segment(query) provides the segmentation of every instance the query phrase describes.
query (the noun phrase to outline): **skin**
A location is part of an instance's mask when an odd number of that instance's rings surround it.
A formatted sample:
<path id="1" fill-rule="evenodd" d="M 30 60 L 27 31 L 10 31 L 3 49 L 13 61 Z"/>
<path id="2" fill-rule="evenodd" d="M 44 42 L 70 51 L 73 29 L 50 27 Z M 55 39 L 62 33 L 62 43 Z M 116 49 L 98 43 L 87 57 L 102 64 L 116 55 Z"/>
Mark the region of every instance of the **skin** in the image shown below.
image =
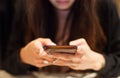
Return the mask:
<path id="1" fill-rule="evenodd" d="M 91 49 L 87 43 L 85 39 L 81 38 L 82 39 L 78 39 L 70 42 L 70 45 L 76 45 L 77 47 L 77 51 L 75 55 L 65 54 L 57 54 L 59 53 L 53 54 L 54 57 L 58 59 L 54 64 L 55 65 L 63 66 L 67 66 L 75 70 L 83 70 L 92 69 L 97 71 L 101 69 L 104 65 L 105 64 L 105 60 L 103 56 L 103 55 L 100 54 L 92 50 Z M 99 58 L 99 62 L 98 60 Z"/>
<path id="2" fill-rule="evenodd" d="M 52 5 L 58 10 L 66 10 L 70 9 L 70 8 L 73 4 L 75 1 L 76 0 L 49 0 Z"/>
<path id="3" fill-rule="evenodd" d="M 46 45 L 55 45 L 55 43 L 53 43 L 50 39 L 46 38 L 39 38 L 37 39 L 36 39 L 30 42 L 24 47 L 21 49 L 20 53 L 20 57 L 22 62 L 28 64 L 35 66 L 39 68 L 44 67 L 50 65 L 50 62 L 54 61 L 54 58 L 50 57 L 47 53 L 47 52 L 44 51 L 43 46 Z M 49 64 L 44 64 L 44 60 L 50 61 L 49 62 Z"/>
<path id="4" fill-rule="evenodd" d="M 49 65 L 66 66 L 67 66 L 75 70 L 83 70 L 90 69 L 98 71 L 102 69 L 103 68 L 105 64 L 105 60 L 102 54 L 99 54 L 99 53 L 92 50 L 91 49 L 84 38 L 77 39 L 69 42 L 69 45 L 76 45 L 77 47 L 77 51 L 75 55 L 65 54 L 61 54 L 55 53 L 51 55 L 47 54 L 48 53 L 44 51 L 43 46 L 46 45 L 57 45 L 48 38 L 39 38 L 37 39 L 36 39 L 27 44 L 26 46 L 21 49 L 20 56 L 22 62 L 26 64 L 29 64 L 35 66 L 39 68 L 44 67 Z M 57 16 L 62 18 L 59 18 L 60 25 L 64 25 L 63 24 L 61 21 L 66 18 L 63 18 L 68 15 L 66 14 L 67 13 L 63 11 L 69 11 L 72 6 L 75 1 L 76 0 L 49 0 L 51 4 L 55 7 L 58 14 L 59 15 Z M 62 4 L 62 2 L 60 3 L 56 2 L 59 1 L 67 1 L 67 2 Z M 46 63 L 45 65 L 44 60 L 48 61 L 47 65 Z M 64 17 L 61 17 L 63 15 Z M 99 62 L 98 60 L 99 58 Z"/>

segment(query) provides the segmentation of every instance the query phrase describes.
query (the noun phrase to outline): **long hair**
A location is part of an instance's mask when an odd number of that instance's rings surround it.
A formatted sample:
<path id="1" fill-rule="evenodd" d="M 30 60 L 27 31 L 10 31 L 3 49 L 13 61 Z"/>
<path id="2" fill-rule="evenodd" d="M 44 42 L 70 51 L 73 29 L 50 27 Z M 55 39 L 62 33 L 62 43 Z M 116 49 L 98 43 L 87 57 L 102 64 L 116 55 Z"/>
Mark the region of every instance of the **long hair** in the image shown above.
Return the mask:
<path id="1" fill-rule="evenodd" d="M 5 4 L 6 0 L 0 0 L 0 12 L 4 10 L 5 8 Z"/>
<path id="2" fill-rule="evenodd" d="M 63 45 L 65 42 L 65 44 L 72 40 L 80 38 L 85 38 L 90 46 L 93 50 L 99 51 L 103 50 L 106 40 L 106 38 L 100 25 L 99 20 L 97 13 L 97 0 L 75 0 L 75 2 L 71 9 L 71 10 L 66 21 L 66 27 L 64 29 L 64 33 L 62 37 L 63 37 Z M 49 1 L 50 0 L 25 0 L 25 8 L 26 20 L 25 24 L 27 27 L 25 38 L 26 43 L 27 43 L 33 39 L 40 37 L 48 37 L 55 41 L 55 37 L 57 30 L 56 31 L 58 24 L 58 20 L 56 14 L 55 10 L 54 12 L 54 7 L 52 5 Z M 69 32 L 66 32 L 66 29 L 69 28 Z M 68 25 L 68 21 L 71 21 L 70 25 Z M 66 35 L 68 35 L 67 39 L 66 36 Z"/>

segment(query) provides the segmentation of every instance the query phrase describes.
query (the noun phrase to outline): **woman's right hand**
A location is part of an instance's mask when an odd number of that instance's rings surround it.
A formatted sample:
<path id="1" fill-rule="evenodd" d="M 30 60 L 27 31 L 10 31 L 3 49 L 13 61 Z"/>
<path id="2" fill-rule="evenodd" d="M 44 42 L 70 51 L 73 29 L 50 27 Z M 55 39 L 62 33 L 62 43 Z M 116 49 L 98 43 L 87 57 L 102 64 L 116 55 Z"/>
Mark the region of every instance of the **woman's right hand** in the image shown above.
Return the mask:
<path id="1" fill-rule="evenodd" d="M 24 47 L 21 49 L 20 54 L 21 61 L 26 64 L 32 65 L 39 68 L 44 67 L 50 65 L 50 62 L 51 62 L 55 59 L 51 57 L 44 51 L 43 46 L 46 45 L 55 45 L 55 43 L 53 43 L 50 39 L 46 38 L 39 38 L 35 40 L 34 40 L 29 43 Z M 48 61 L 49 63 L 47 63 Z"/>

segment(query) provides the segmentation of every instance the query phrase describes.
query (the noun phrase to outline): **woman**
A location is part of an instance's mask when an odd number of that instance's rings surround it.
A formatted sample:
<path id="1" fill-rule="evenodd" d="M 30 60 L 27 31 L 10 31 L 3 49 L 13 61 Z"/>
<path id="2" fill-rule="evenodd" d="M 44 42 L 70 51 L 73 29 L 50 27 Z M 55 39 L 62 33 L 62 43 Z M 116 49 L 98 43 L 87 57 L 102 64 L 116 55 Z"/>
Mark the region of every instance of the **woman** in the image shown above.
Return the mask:
<path id="1" fill-rule="evenodd" d="M 66 66 L 74 70 L 92 70 L 96 71 L 102 76 L 106 78 L 107 77 L 113 77 L 117 76 L 120 72 L 119 70 L 120 68 L 120 56 L 119 58 L 120 50 L 120 41 L 119 37 L 120 33 L 120 29 L 118 16 L 114 5 L 111 0 L 104 0 L 106 1 L 98 0 L 24 0 L 23 2 L 21 1 L 17 1 L 16 7 L 16 11 L 13 33 L 12 33 L 6 56 L 7 57 L 5 61 L 5 69 L 10 72 L 16 74 L 24 74 L 28 72 L 28 71 L 35 70 L 37 66 L 37 68 L 41 68 L 52 65 L 61 66 Z M 77 51 L 75 55 L 63 54 L 55 54 L 49 55 L 44 51 L 43 46 L 45 46 L 46 45 L 76 45 L 77 47 Z M 11 64 L 11 63 L 14 59 L 14 63 Z"/>

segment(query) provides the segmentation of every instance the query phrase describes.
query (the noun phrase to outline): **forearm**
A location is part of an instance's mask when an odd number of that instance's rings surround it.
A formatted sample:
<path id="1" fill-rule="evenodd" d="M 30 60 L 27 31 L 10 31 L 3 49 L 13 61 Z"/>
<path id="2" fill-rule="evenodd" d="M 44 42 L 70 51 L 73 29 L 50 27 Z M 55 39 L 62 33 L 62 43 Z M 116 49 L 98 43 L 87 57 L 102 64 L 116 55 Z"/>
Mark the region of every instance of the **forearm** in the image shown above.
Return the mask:
<path id="1" fill-rule="evenodd" d="M 8 56 L 6 56 L 6 58 L 4 62 L 3 69 L 4 69 L 10 73 L 13 74 L 17 75 L 20 74 L 25 74 L 29 73 L 29 71 L 30 65 L 24 64 L 20 61 L 19 52 L 19 50 L 17 51 L 12 54 Z"/>
<path id="2" fill-rule="evenodd" d="M 106 61 L 105 65 L 98 73 L 100 76 L 105 77 L 118 77 L 116 76 L 120 75 L 120 59 L 119 55 L 115 55 L 111 54 L 109 55 L 105 55 L 105 59 Z"/>

